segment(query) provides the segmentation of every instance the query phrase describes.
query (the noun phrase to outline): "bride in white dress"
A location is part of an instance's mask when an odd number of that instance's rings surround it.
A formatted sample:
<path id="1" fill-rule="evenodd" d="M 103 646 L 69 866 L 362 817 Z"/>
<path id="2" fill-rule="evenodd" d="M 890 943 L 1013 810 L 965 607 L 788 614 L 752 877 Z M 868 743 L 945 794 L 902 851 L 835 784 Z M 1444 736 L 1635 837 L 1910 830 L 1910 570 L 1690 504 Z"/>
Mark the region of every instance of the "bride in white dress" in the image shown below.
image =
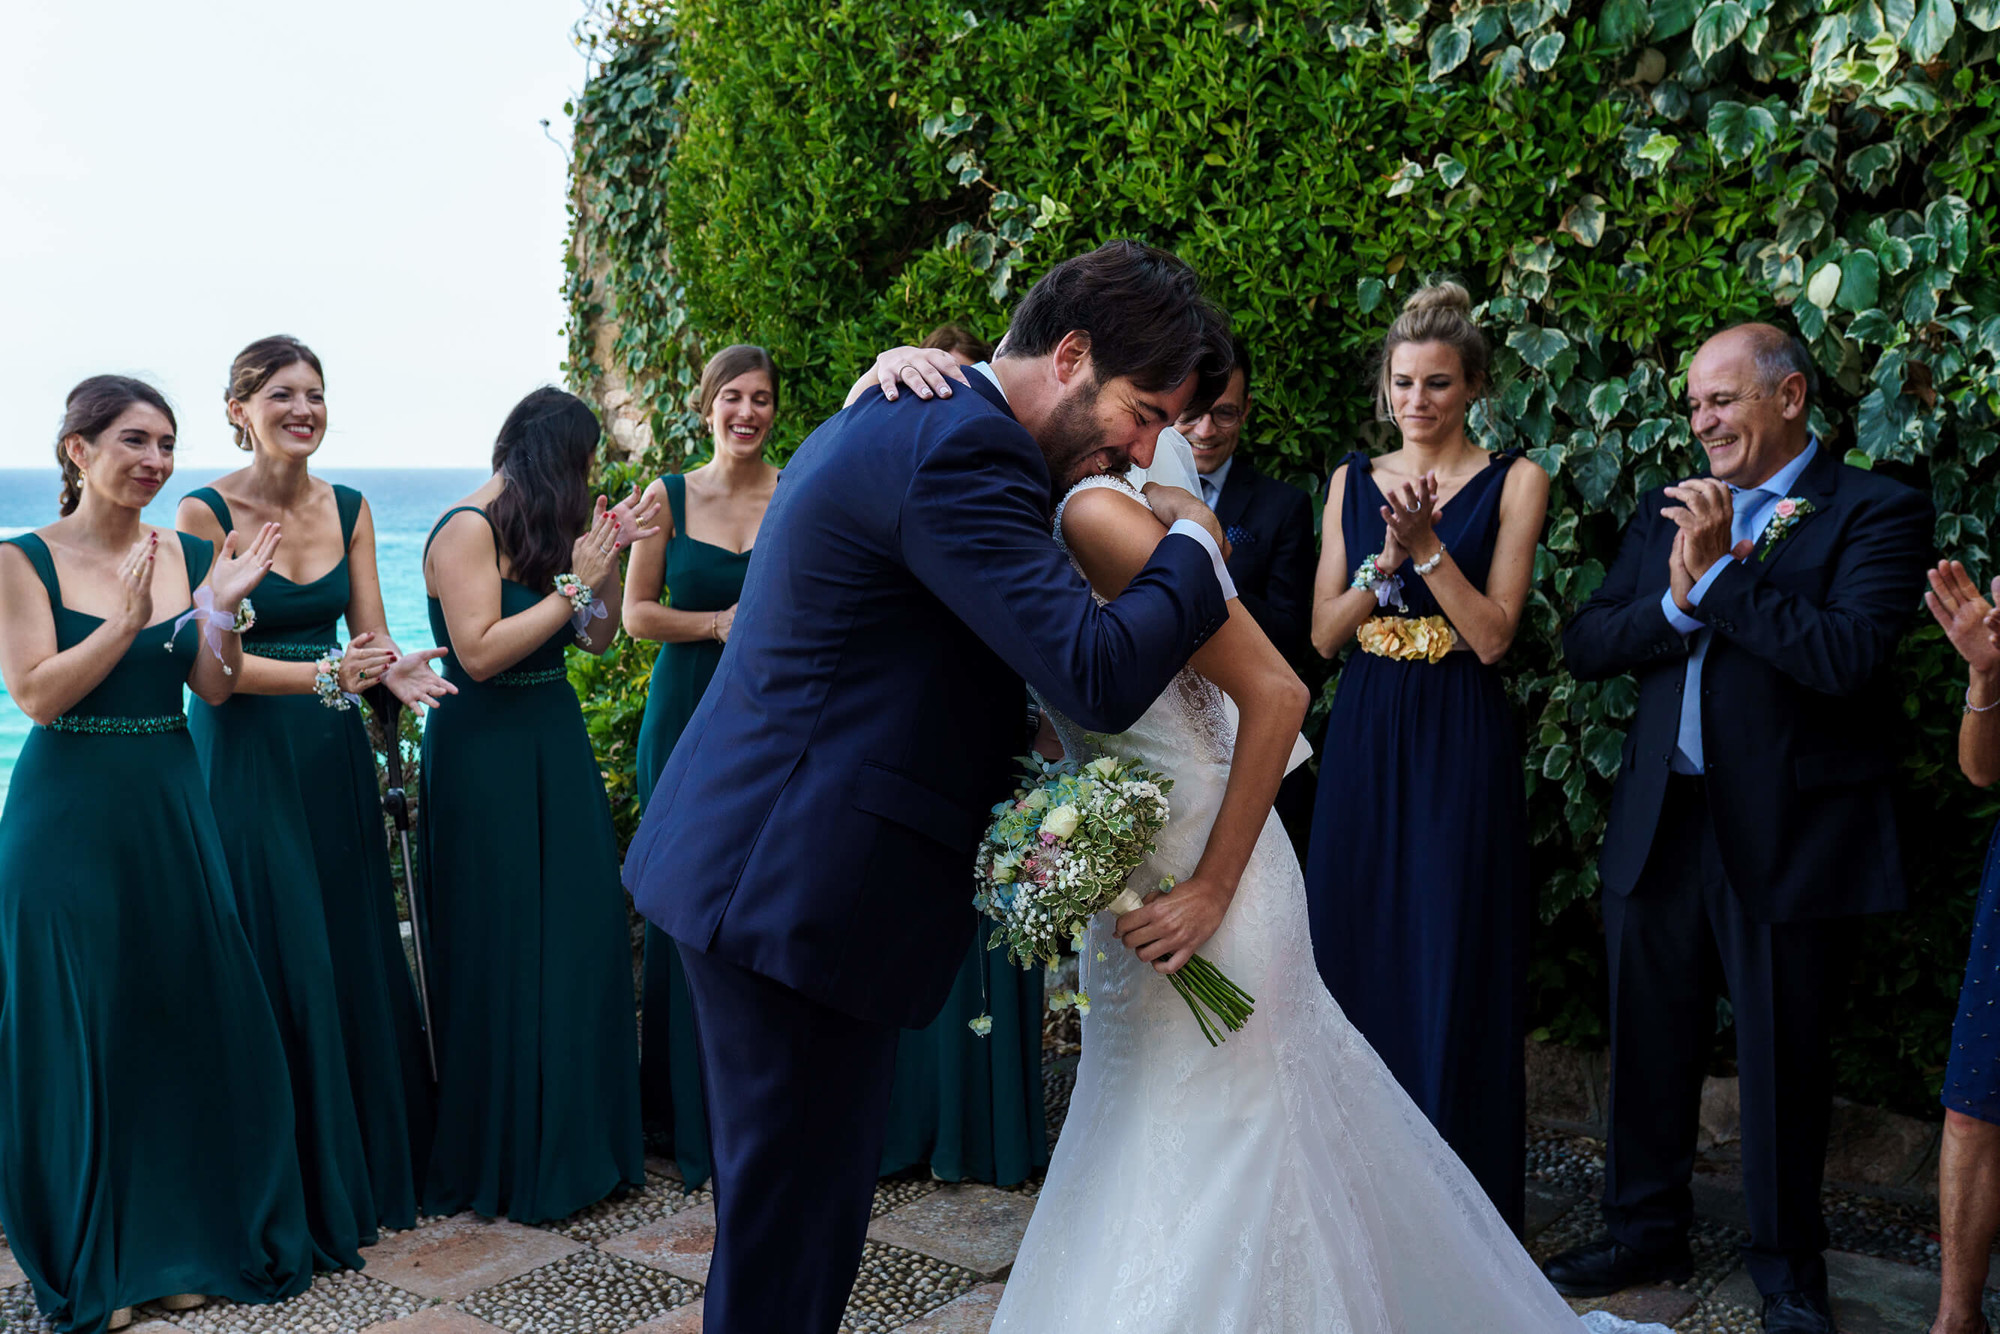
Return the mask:
<path id="1" fill-rule="evenodd" d="M 1174 877 L 1181 887 L 1116 924 L 1107 913 L 1094 920 L 1082 958 L 1083 1050 L 1068 1118 L 992 1328 L 995 1334 L 1538 1334 L 1654 1330 L 1595 1313 L 1582 1322 L 1548 1284 L 1476 1183 L 1329 996 L 1313 963 L 1301 869 L 1270 806 L 1296 734 L 1302 689 L 1241 607 L 1130 732 L 1104 738 L 1051 715 L 1067 755 L 1081 761 L 1109 751 L 1172 776 L 1171 818 L 1134 884 Z M 1116 477 L 1090 477 L 1070 491 L 1057 511 L 1056 534 L 1100 596 L 1111 597 L 1140 569 L 1161 532 L 1138 492 Z M 1177 966 L 1197 949 L 1257 1000 L 1246 1028 L 1212 1048 L 1151 959 Z M 1151 478 L 1194 488 L 1185 442 L 1166 431 Z"/>

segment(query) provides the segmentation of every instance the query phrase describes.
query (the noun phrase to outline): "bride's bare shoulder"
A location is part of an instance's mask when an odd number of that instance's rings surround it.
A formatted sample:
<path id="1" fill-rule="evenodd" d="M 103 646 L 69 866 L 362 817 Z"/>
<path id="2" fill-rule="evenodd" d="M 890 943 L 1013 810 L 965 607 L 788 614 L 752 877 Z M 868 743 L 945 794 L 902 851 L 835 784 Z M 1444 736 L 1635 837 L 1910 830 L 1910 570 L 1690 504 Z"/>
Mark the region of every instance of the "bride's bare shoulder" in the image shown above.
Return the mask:
<path id="1" fill-rule="evenodd" d="M 1160 529 L 1161 525 L 1139 493 L 1121 479 L 1104 476 L 1088 478 L 1072 489 L 1065 498 L 1061 511 L 1061 520 L 1066 536 L 1080 536 L 1101 531 Z"/>
<path id="2" fill-rule="evenodd" d="M 1074 489 L 1065 500 L 1059 519 L 1058 536 L 1097 593 L 1103 598 L 1115 598 L 1146 564 L 1166 529 L 1136 492 L 1123 485 L 1095 485 Z"/>

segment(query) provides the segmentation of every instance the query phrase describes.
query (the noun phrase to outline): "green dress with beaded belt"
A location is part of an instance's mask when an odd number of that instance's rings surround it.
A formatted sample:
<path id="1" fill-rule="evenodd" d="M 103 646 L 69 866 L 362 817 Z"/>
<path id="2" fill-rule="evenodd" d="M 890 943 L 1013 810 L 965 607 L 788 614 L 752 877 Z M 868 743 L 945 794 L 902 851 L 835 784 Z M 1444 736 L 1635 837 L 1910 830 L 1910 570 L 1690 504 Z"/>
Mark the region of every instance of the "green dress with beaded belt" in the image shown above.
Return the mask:
<path id="1" fill-rule="evenodd" d="M 0 1227 L 55 1329 L 96 1334 L 116 1308 L 175 1292 L 202 1292 L 244 1302 L 272 1302 L 305 1289 L 317 1258 L 307 1223 L 284 1048 L 242 923 L 209 798 L 182 711 L 182 686 L 202 644 L 197 623 L 167 620 L 142 630 L 105 680 L 50 726 L 35 728 L 21 750 L 0 821 Z M 7 539 L 27 555 L 48 592 L 60 649 L 75 646 L 98 628 L 100 619 L 65 607 L 51 553 L 37 535 Z M 210 543 L 180 536 L 190 584 L 198 586 L 213 558 Z M 258 800 L 247 786 L 230 794 L 231 805 Z"/>
<path id="2" fill-rule="evenodd" d="M 702 1186 L 713 1172 L 688 984 L 674 942 L 650 923 L 644 930 L 642 1049 L 642 1098 L 647 1133 L 655 1148 L 673 1157 L 689 1190 Z M 717 668 L 725 645 L 712 639 L 661 645 L 653 667 L 637 748 L 636 777 L 643 807 Z M 674 527 L 664 552 L 663 591 L 674 610 L 720 612 L 738 603 L 751 555 L 687 537 L 685 477 L 670 473 L 662 479 Z"/>
<path id="3" fill-rule="evenodd" d="M 217 808 L 217 820 L 243 920 L 275 1011 L 291 1069 L 299 1150 L 314 1238 L 322 1250 L 353 1266 L 381 1228 L 404 1229 L 415 1223 L 419 1182 L 430 1133 L 431 1089 L 415 988 L 401 938 L 374 757 L 359 710 L 329 710 L 315 695 L 236 695 L 218 707 L 194 701 L 189 726 Z M 317 660 L 336 644 L 352 586 L 347 555 L 363 498 L 357 490 L 334 486 L 344 554 L 331 571 L 305 584 L 268 572 L 255 593 L 257 624 L 243 636 L 245 653 L 292 662 Z M 235 526 L 224 498 L 206 486 L 190 494 L 209 508 L 225 533 Z M 227 801 L 230 792 L 254 793 L 254 802 Z"/>
<path id="4" fill-rule="evenodd" d="M 567 624 L 513 667 L 481 682 L 470 677 L 454 653 L 443 659 L 446 676 L 460 691 L 428 718 L 423 743 L 419 854 L 427 965 L 439 1066 L 437 1125 L 423 1196 L 426 1212 L 474 1211 L 530 1224 L 564 1217 L 644 1178 L 628 915 L 609 805 L 578 702 L 563 665 L 572 630 Z M 501 579 L 501 615 L 518 615 L 545 597 L 510 579 Z M 441 604 L 432 596 L 428 608 L 437 644 L 452 648 Z"/>

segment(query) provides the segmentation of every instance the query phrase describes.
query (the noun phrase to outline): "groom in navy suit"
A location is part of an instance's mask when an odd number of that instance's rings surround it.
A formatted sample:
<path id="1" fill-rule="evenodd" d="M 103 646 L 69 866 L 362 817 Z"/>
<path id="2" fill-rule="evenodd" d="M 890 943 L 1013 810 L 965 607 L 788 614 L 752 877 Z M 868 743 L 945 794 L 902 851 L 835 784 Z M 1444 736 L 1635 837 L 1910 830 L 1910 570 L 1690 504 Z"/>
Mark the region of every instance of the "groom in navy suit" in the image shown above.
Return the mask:
<path id="1" fill-rule="evenodd" d="M 1715 992 L 1725 987 L 1734 1007 L 1741 1106 L 1743 1182 L 1751 1235 L 1744 1263 L 1764 1297 L 1763 1327 L 1774 1334 L 1833 1334 L 1819 1197 L 1830 1118 L 1829 1022 L 1840 993 L 1843 919 L 1901 908 L 1905 893 L 1889 792 L 1897 700 L 1887 675 L 1890 656 L 1921 600 L 1933 518 L 1926 497 L 1882 475 L 1848 466 L 1808 432 L 1814 373 L 1804 348 L 1770 325 L 1731 328 L 1702 346 L 1688 373 L 1690 421 L 1708 456 L 1711 475 L 1646 495 L 1612 569 L 1563 635 L 1567 666 L 1582 681 L 1634 673 L 1639 691 L 1600 858 L 1611 1000 L 1611 1080 L 1602 1239 L 1552 1257 L 1545 1270 L 1559 1292 L 1585 1298 L 1691 1274 L 1692 1173 L 1700 1096 L 1715 1026 Z"/>
<path id="2" fill-rule="evenodd" d="M 1100 606 L 1049 535 L 1052 499 L 1083 475 L 1150 463 L 1158 431 L 1219 393 L 1231 369 L 1227 322 L 1178 258 L 1131 242 L 1115 242 L 1054 267 L 1018 306 L 998 359 L 969 373 L 971 391 L 927 402 L 870 391 L 812 433 L 791 461 L 763 523 L 725 656 L 662 775 L 625 864 L 625 881 L 642 913 L 677 941 L 691 987 L 715 1160 L 717 1237 L 702 1313 L 707 1334 L 831 1334 L 841 1317 L 865 1240 L 900 1028 L 923 1026 L 938 1014 L 964 958 L 974 849 L 1023 749 L 1022 679 L 1085 728 L 1125 731 L 1228 615 L 1219 525 L 1192 496 L 1161 488 L 1154 507 L 1173 527 L 1122 597 Z"/>

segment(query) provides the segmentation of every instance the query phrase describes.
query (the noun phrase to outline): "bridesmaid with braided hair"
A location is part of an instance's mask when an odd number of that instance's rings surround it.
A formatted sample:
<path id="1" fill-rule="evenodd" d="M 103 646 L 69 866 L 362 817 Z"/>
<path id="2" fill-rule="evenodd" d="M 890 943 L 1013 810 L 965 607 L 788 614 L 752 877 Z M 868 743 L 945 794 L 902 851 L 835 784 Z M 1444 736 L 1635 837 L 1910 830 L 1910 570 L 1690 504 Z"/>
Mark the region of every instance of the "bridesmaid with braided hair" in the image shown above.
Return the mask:
<path id="1" fill-rule="evenodd" d="M 241 1302 L 270 1302 L 304 1290 L 317 1263 L 333 1264 L 308 1233 L 285 1052 L 238 910 L 214 808 L 238 815 L 263 795 L 241 783 L 206 788 L 181 708 L 184 686 L 211 705 L 227 699 L 244 675 L 239 633 L 253 622 L 251 601 L 280 546 L 277 524 L 211 543 L 144 523 L 141 514 L 172 475 L 177 426 L 166 400 L 146 383 L 99 375 L 72 390 L 56 447 L 65 482 L 59 520 L 0 544 L 0 671 L 9 694 L 37 725 L 23 747 L 0 821 L 0 1114 L 0 1225 L 48 1321 L 63 1334 L 94 1334 L 126 1323 L 132 1304 L 177 1294 L 219 1294 Z"/>

